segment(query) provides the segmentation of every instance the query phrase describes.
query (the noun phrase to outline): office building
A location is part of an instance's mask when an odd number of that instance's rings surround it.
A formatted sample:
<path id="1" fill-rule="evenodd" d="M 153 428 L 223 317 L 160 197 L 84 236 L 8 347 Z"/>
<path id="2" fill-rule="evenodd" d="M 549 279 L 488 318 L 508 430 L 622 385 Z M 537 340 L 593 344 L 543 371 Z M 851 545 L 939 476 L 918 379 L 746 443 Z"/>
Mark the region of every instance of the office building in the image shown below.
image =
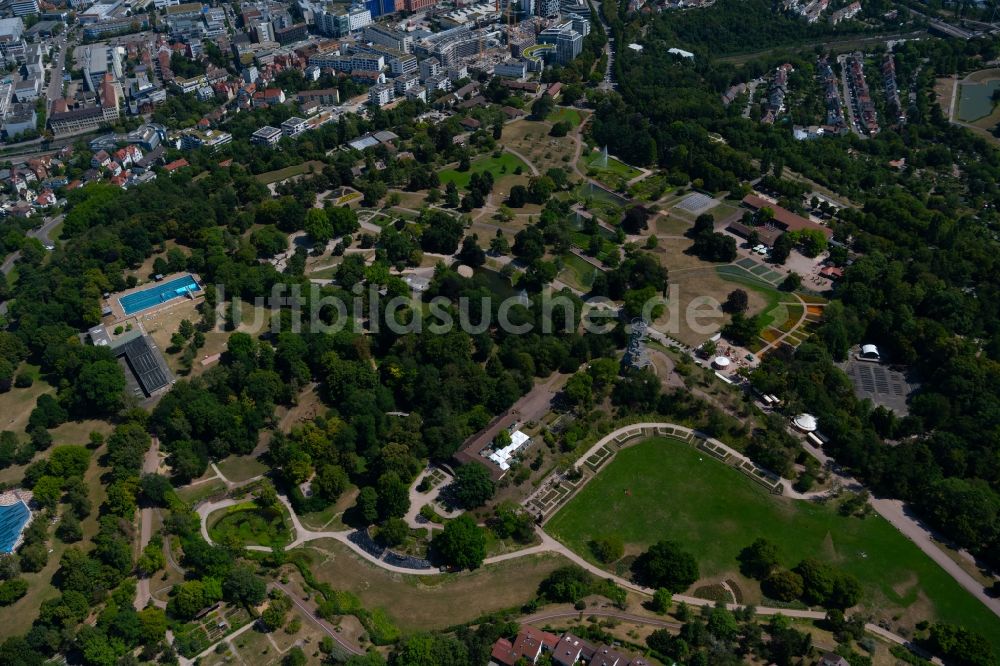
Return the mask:
<path id="1" fill-rule="evenodd" d="M 20 17 L 39 13 L 40 8 L 38 0 L 15 0 L 10 4 L 10 8 L 15 17 Z"/>
<path id="2" fill-rule="evenodd" d="M 413 48 L 413 38 L 411 35 L 376 24 L 373 24 L 365 27 L 362 33 L 362 38 L 366 41 L 381 45 L 405 53 L 411 53 Z"/>
<path id="3" fill-rule="evenodd" d="M 553 59 L 560 64 L 567 64 L 580 55 L 583 44 L 583 35 L 573 29 L 571 21 L 545 29 L 539 34 L 536 41 L 540 44 L 550 44 L 556 47 Z"/>

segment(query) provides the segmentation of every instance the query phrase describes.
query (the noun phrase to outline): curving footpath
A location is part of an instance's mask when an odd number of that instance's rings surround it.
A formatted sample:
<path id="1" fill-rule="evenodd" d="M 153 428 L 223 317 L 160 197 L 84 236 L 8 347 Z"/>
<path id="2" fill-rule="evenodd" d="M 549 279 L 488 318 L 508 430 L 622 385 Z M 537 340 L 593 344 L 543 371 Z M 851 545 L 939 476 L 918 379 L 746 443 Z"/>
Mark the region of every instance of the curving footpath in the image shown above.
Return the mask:
<path id="1" fill-rule="evenodd" d="M 652 596 L 654 590 L 604 570 L 581 557 L 538 527 L 536 531 L 541 543 L 528 548 L 488 558 L 483 562 L 484 566 L 531 555 L 549 553 L 558 554 L 597 577 L 613 581 L 622 588 L 647 596 Z M 296 531 L 296 539 L 287 545 L 286 549 L 294 548 L 314 539 L 331 538 L 343 544 L 368 562 L 395 573 L 423 576 L 440 575 L 444 573 L 441 569 L 411 569 L 392 565 L 379 559 L 362 549 L 348 538 L 352 531 L 312 531 L 304 528 L 286 496 L 279 494 L 279 500 L 286 506 Z M 754 611 L 760 616 L 784 615 L 791 618 L 817 620 L 825 619 L 825 611 L 820 611 L 757 606 Z M 204 539 L 212 544 L 206 525 L 207 516 L 214 512 L 243 502 L 243 499 L 230 498 L 220 501 L 203 503 L 196 510 L 201 520 L 201 532 Z M 924 654 L 917 646 L 900 636 L 873 624 L 866 624 L 866 630 L 885 639 Z M 714 601 L 678 594 L 674 594 L 673 601 L 698 607 L 715 605 Z M 274 584 L 291 596 L 294 602 L 312 618 L 316 613 L 305 606 L 303 601 L 292 595 L 282 584 Z M 643 616 L 619 613 L 622 619 L 633 621 L 644 621 Z M 271 548 L 249 545 L 247 549 L 268 553 Z M 334 639 L 346 649 L 361 649 L 341 641 L 337 635 Z M 742 608 L 741 604 L 726 604 L 727 608 L 731 610 Z M 332 631 L 327 625 L 321 625 L 328 634 Z M 673 626 L 668 623 L 663 626 Z"/>
<path id="2" fill-rule="evenodd" d="M 932 543 L 930 533 L 904 513 L 902 503 L 886 500 L 870 500 L 874 509 L 944 569 L 961 585 L 979 599 L 992 611 L 1000 616 L 1000 601 L 988 598 L 983 587 Z M 295 531 L 295 539 L 284 548 L 292 549 L 314 540 L 327 538 L 336 540 L 370 563 L 395 573 L 422 576 L 439 575 L 445 572 L 437 568 L 413 569 L 390 564 L 362 549 L 348 538 L 352 531 L 315 531 L 305 528 L 286 496 L 279 493 L 278 498 L 286 508 Z M 535 528 L 541 543 L 528 548 L 488 558 L 483 563 L 487 565 L 536 554 L 557 553 L 595 576 L 611 580 L 623 588 L 644 595 L 652 595 L 653 590 L 611 573 L 589 562 L 549 535 L 540 527 Z M 624 435 L 634 435 L 621 442 L 648 437 L 664 427 L 680 432 L 695 433 L 691 429 L 672 423 L 638 423 L 619 428 L 598 440 L 579 460 L 579 465 L 604 446 Z M 200 519 L 202 536 L 209 544 L 213 543 L 206 526 L 209 514 L 246 501 L 238 498 L 228 498 L 215 502 L 204 502 L 195 508 Z M 817 620 L 825 618 L 825 611 L 779 608 L 759 606 L 754 608 L 757 615 L 766 616 L 781 614 L 791 618 Z M 924 651 L 905 638 L 870 622 L 865 628 L 868 632 L 924 655 Z M 824 493 L 801 494 L 794 491 L 789 480 L 780 478 L 779 485 L 784 496 L 804 501 L 815 499 Z M 677 594 L 672 599 L 693 606 L 712 606 L 714 601 Z M 745 456 L 716 440 L 707 438 L 710 443 L 726 452 L 736 460 L 748 460 Z M 645 621 L 650 619 L 619 612 L 618 617 L 632 621 Z M 270 552 L 270 548 L 249 544 L 248 550 Z M 731 611 L 743 607 L 739 604 L 726 604 Z M 538 621 L 556 616 L 539 614 Z M 231 486 L 240 488 L 253 480 Z M 852 478 L 842 477 L 846 481 L 857 484 Z M 544 483 L 539 492 L 549 485 Z"/>
<path id="3" fill-rule="evenodd" d="M 987 607 L 992 612 L 1000 618 L 1000 599 L 990 597 L 982 585 L 936 545 L 931 531 L 908 515 L 905 504 L 898 500 L 872 498 L 868 501 L 874 510 L 936 563 L 962 587 Z M 577 467 L 600 449 L 623 435 L 636 431 L 651 431 L 653 435 L 657 429 L 668 428 L 681 432 L 694 433 L 690 428 L 670 423 L 637 423 L 617 429 L 603 437 L 578 459 Z M 815 500 L 830 491 L 801 494 L 793 489 L 793 483 L 787 479 L 779 478 L 783 496 L 800 500 Z M 745 456 L 715 439 L 705 437 L 709 442 L 725 451 L 735 459 L 750 461 Z M 863 490 L 863 485 L 855 479 L 835 471 L 835 475 L 843 486 Z M 834 464 L 832 459 L 813 447 L 806 445 L 805 449 L 825 465 Z M 578 492 L 594 475 L 590 475 L 574 492 Z M 548 487 L 546 482 L 536 493 Z M 645 433 L 634 438 L 639 442 Z"/>

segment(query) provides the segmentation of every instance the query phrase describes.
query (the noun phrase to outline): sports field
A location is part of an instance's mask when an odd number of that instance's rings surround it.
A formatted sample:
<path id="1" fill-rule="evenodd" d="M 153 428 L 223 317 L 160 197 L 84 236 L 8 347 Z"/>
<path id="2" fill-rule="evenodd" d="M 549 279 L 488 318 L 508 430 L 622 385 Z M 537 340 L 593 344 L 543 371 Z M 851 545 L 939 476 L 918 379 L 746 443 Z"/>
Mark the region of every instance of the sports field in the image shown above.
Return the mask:
<path id="1" fill-rule="evenodd" d="M 759 587 L 738 574 L 737 555 L 757 537 L 765 537 L 779 546 L 784 566 L 793 566 L 805 556 L 818 557 L 858 577 L 864 588 L 863 606 L 871 607 L 881 618 L 899 617 L 899 623 L 911 626 L 922 619 L 935 618 L 975 629 L 1000 646 L 1000 620 L 961 587 L 893 527 L 877 515 L 864 519 L 840 516 L 835 507 L 772 496 L 734 469 L 676 440 L 656 438 L 624 450 L 547 523 L 545 530 L 586 558 L 593 559 L 586 544 L 595 538 L 617 532 L 627 544 L 626 554 L 637 554 L 659 539 L 675 539 L 696 555 L 703 578 L 726 577 L 740 582 L 746 602 L 760 602 Z"/>

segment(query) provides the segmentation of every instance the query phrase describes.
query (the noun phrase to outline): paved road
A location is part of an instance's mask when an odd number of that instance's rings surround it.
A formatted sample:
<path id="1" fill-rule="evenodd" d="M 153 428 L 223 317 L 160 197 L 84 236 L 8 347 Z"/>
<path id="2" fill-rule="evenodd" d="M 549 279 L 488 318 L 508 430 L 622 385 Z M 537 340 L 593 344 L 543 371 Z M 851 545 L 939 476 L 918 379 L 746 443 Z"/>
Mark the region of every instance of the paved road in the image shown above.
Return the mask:
<path id="1" fill-rule="evenodd" d="M 140 553 L 150 542 L 152 535 L 152 526 L 155 508 L 148 505 L 140 510 L 140 532 L 139 549 Z M 152 474 L 157 471 L 159 464 L 159 439 L 153 436 L 151 445 L 145 455 L 142 467 L 143 474 Z M 151 598 L 149 576 L 140 576 L 138 579 L 134 604 L 135 610 L 141 610 L 147 606 Z M 154 600 L 155 605 L 165 607 L 165 602 Z"/>
<path id="2" fill-rule="evenodd" d="M 50 71 L 49 83 L 46 95 L 49 110 L 53 102 L 62 97 L 63 85 L 63 74 L 67 44 L 67 36 L 63 35 L 59 38 L 55 54 L 53 56 L 53 65 Z"/>
<path id="3" fill-rule="evenodd" d="M 44 244 L 54 243 L 54 241 L 50 236 L 55 227 L 62 222 L 65 216 L 62 214 L 51 218 L 47 218 L 40 227 L 30 230 L 25 234 L 30 238 L 34 238 L 39 240 Z M 6 277 L 13 269 L 15 264 L 19 259 L 21 255 L 20 249 L 7 256 L 0 265 L 0 272 Z M 8 303 L 5 301 L 0 304 L 0 316 L 6 315 Z"/>
<path id="4" fill-rule="evenodd" d="M 602 579 L 611 580 L 622 587 L 648 596 L 653 594 L 653 590 L 606 571 L 589 562 L 547 534 L 540 528 L 535 529 L 541 543 L 532 547 L 489 558 L 484 561 L 484 566 L 531 555 L 546 553 L 556 553 Z M 284 495 L 278 495 L 279 499 L 286 507 L 296 531 L 296 539 L 285 548 L 291 549 L 309 541 L 322 538 L 332 538 L 342 543 L 364 559 L 382 568 L 399 574 L 428 576 L 442 574 L 442 570 L 434 568 L 421 570 L 409 569 L 388 564 L 361 549 L 347 538 L 351 531 L 312 531 L 304 528 L 290 503 Z M 788 617 L 813 620 L 825 618 L 825 611 L 775 608 L 759 606 L 754 608 L 757 615 L 768 616 L 780 614 Z M 216 502 L 206 502 L 195 509 L 201 520 L 202 536 L 208 543 L 212 543 L 206 527 L 206 517 L 215 511 L 240 503 L 240 499 L 230 498 Z M 359 648 L 341 640 L 334 630 L 317 619 L 304 600 L 296 598 L 282 584 L 273 584 L 285 591 L 302 610 L 347 650 Z M 868 624 L 866 630 L 899 644 L 913 647 L 906 639 L 876 625 Z M 713 606 L 714 601 L 683 595 L 673 595 L 675 602 L 684 602 L 691 606 Z M 247 546 L 249 550 L 270 552 L 269 548 L 258 546 Z M 644 616 L 625 614 L 630 616 L 629 621 L 642 621 Z M 727 608 L 734 610 L 742 608 L 741 604 L 727 604 Z M 637 424 L 620 430 L 625 430 L 650 424 Z M 616 436 L 621 431 L 616 431 L 608 436 Z M 672 424 L 651 424 L 660 426 Z"/>
<path id="5" fill-rule="evenodd" d="M 1000 616 L 1000 602 L 986 596 L 982 586 L 948 557 L 934 544 L 928 531 L 907 515 L 901 503 L 893 500 L 872 500 L 873 508 L 911 540 L 958 582 L 982 601 L 992 611 Z M 612 581 L 624 588 L 646 595 L 652 595 L 653 590 L 606 571 L 586 560 L 546 533 L 540 527 L 535 529 L 541 542 L 536 546 L 486 559 L 484 566 L 535 554 L 556 553 L 598 577 Z M 439 575 L 442 571 L 434 568 L 421 570 L 409 569 L 388 564 L 361 549 L 347 538 L 351 531 L 314 531 L 304 528 L 286 496 L 279 494 L 279 499 L 287 509 L 296 532 L 296 538 L 286 549 L 294 548 L 308 541 L 323 538 L 331 538 L 341 542 L 364 559 L 386 570 L 407 575 Z M 825 617 L 825 611 L 761 607 L 754 609 L 758 615 L 765 616 L 780 614 L 794 618 L 819 620 Z M 213 512 L 239 503 L 240 499 L 230 498 L 215 502 L 202 503 L 196 510 L 200 517 L 202 535 L 208 543 L 212 543 L 207 528 L 207 516 Z M 640 428 L 681 427 L 670 423 L 641 423 L 627 426 L 611 432 L 594 445 L 580 460 L 585 460 L 589 454 L 623 433 Z M 868 624 L 866 630 L 899 644 L 912 647 L 906 639 L 876 625 Z M 674 595 L 674 600 L 693 606 L 714 605 L 713 601 L 682 595 Z M 269 551 L 270 549 L 259 546 L 247 546 L 252 550 Z M 738 604 L 726 604 L 732 611 L 742 607 Z M 787 491 L 791 484 L 784 480 L 781 485 Z M 845 482 L 858 483 L 848 477 L 842 477 Z M 829 458 L 818 452 L 828 463 Z"/>
<path id="6" fill-rule="evenodd" d="M 870 502 L 875 511 L 890 523 L 934 561 L 960 585 L 978 599 L 995 614 L 1000 616 L 1000 600 L 988 596 L 982 585 L 946 554 L 934 542 L 933 533 L 915 520 L 908 514 L 903 503 L 897 500 L 881 499 L 872 499 Z M 619 428 L 602 438 L 578 460 L 584 461 L 603 446 L 625 432 L 638 428 L 681 427 L 676 425 L 663 423 L 641 423 Z M 794 492 L 791 481 L 782 478 L 783 494 L 794 499 L 813 499 L 818 494 L 811 494 L 807 497 Z M 838 472 L 834 468 L 833 472 L 842 487 L 864 488 L 857 480 Z M 806 450 L 826 466 L 835 466 L 834 461 L 822 452 L 808 445 L 804 445 Z M 583 559 L 570 555 L 571 551 L 565 548 L 557 550 L 575 561 Z M 734 455 L 745 459 L 742 455 L 722 445 Z M 596 572 L 601 570 L 591 565 L 586 567 Z"/>

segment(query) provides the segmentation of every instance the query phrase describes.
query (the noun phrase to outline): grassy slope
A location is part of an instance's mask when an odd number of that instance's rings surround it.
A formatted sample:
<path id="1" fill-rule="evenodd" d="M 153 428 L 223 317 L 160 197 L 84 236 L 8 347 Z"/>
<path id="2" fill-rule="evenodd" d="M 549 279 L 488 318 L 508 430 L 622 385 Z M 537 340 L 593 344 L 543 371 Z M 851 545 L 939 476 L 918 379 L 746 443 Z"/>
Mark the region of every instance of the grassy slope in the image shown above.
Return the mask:
<path id="1" fill-rule="evenodd" d="M 547 530 L 581 554 L 591 558 L 586 545 L 590 539 L 610 531 L 618 532 L 637 551 L 662 538 L 676 539 L 696 554 L 704 577 L 726 574 L 738 579 L 736 557 L 742 548 L 760 535 L 778 544 L 789 567 L 807 555 L 821 558 L 859 577 L 865 588 L 864 604 L 889 614 L 904 614 L 903 620 L 917 621 L 925 614 L 978 630 L 1000 646 L 1000 620 L 954 582 L 949 576 L 878 515 L 863 520 L 841 517 L 833 507 L 773 497 L 734 470 L 677 441 L 660 439 L 625 450 L 548 523 Z"/>
<path id="2" fill-rule="evenodd" d="M 471 620 L 484 613 L 519 606 L 533 597 L 541 580 L 555 569 L 568 563 L 564 558 L 554 555 L 538 555 L 510 560 L 469 572 L 439 576 L 403 576 L 380 569 L 362 560 L 344 545 L 329 538 L 308 543 L 306 547 L 314 557 L 311 569 L 318 579 L 329 583 L 337 589 L 345 589 L 357 594 L 367 609 L 383 608 L 390 618 L 405 632 L 440 629 Z"/>

